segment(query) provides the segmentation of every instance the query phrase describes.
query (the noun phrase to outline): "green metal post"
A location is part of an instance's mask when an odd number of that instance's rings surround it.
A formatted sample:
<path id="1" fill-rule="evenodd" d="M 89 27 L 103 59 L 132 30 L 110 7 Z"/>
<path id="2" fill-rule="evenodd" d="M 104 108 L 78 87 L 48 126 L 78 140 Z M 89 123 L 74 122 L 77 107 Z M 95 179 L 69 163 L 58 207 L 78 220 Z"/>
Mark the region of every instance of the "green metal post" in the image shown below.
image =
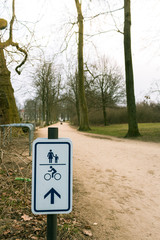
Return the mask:
<path id="1" fill-rule="evenodd" d="M 47 217 L 47 240 L 57 240 L 57 215 L 55 214 L 48 214 Z M 50 128 L 52 127 L 48 128 L 48 139 L 58 139 L 58 128 Z"/>
<path id="2" fill-rule="evenodd" d="M 5 131 L 6 133 L 5 128 L 4 126 L 2 132 L 3 130 L 3 141 L 2 145 L 5 146 Z"/>
<path id="3" fill-rule="evenodd" d="M 31 152 L 32 144 L 32 130 L 29 128 L 28 127 L 29 131 L 29 156 L 31 156 Z"/>

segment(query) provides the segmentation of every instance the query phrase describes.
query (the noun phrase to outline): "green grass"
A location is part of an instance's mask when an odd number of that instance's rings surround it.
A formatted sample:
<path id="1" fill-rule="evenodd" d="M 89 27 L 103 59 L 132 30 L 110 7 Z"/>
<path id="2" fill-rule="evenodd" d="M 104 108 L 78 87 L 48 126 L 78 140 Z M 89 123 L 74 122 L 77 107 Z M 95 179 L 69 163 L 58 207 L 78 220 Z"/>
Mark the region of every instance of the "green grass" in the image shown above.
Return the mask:
<path id="1" fill-rule="evenodd" d="M 141 136 L 133 139 L 135 139 L 144 141 L 159 142 L 160 142 L 160 123 L 139 123 L 138 125 Z M 104 135 L 112 136 L 120 138 L 124 138 L 127 133 L 128 128 L 128 124 L 112 124 L 114 125 L 102 126 L 91 126 L 91 130 L 88 132 L 92 133 Z"/>

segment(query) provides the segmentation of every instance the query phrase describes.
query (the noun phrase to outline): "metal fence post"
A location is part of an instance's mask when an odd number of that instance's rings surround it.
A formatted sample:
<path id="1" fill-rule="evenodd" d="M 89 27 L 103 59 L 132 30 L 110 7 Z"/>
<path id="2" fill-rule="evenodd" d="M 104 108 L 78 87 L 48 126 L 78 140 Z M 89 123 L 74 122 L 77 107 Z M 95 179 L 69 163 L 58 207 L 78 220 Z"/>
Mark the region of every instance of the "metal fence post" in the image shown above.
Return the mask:
<path id="1" fill-rule="evenodd" d="M 2 128 L 3 137 L 3 141 L 2 145 L 4 148 L 5 144 L 5 127 Z"/>

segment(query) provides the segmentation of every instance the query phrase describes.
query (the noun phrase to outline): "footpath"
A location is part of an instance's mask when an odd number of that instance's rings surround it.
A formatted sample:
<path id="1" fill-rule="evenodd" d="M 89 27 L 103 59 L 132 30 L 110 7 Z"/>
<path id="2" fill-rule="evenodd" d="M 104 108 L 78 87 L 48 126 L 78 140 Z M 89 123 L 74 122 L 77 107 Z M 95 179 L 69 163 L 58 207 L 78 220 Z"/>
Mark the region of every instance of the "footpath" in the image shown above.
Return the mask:
<path id="1" fill-rule="evenodd" d="M 79 132 L 67 123 L 62 124 L 58 123 L 52 127 L 58 127 L 59 131 L 59 137 L 70 138 L 73 143 L 73 183 L 74 187 L 73 202 L 73 208 L 77 217 L 88 224 L 88 231 L 86 228 L 86 235 L 91 236 L 95 240 L 142 240 L 146 239 L 151 240 L 159 240 L 160 238 L 160 176 L 160 144 L 154 143 L 147 143 L 138 141 L 114 138 L 107 138 Z M 37 137 L 47 137 L 47 128 L 38 129 Z"/>

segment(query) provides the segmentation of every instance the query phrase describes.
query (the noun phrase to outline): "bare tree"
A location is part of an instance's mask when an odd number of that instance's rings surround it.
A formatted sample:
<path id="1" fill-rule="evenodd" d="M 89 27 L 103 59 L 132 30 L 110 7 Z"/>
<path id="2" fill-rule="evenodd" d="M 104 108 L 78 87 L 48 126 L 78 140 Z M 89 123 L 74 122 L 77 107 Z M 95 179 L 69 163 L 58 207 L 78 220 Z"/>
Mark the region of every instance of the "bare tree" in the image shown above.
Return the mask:
<path id="1" fill-rule="evenodd" d="M 124 0 L 124 7 L 122 7 L 115 9 L 112 10 L 110 6 L 110 1 L 106 1 L 106 2 L 108 6 L 108 12 L 104 12 L 103 14 L 110 13 L 111 16 L 114 24 L 115 28 L 116 31 L 122 34 L 124 34 L 124 45 L 125 65 L 126 87 L 127 100 L 128 118 L 128 132 L 126 136 L 131 137 L 140 135 L 138 128 L 136 113 L 136 108 L 134 90 L 134 80 L 132 62 L 131 43 L 131 30 L 130 32 L 131 24 L 131 15 L 130 4 L 131 0 Z M 124 8 L 124 32 L 122 32 L 119 28 L 113 15 L 113 13 L 122 9 Z M 102 13 L 95 15 L 94 18 L 100 17 Z"/>
<path id="2" fill-rule="evenodd" d="M 131 15 L 130 4 L 130 0 L 124 0 L 124 19 L 125 17 L 124 26 L 124 46 L 125 66 L 126 86 L 127 101 L 128 117 L 128 132 L 126 136 L 129 137 L 135 137 L 140 135 L 138 128 L 137 120 L 136 115 L 136 108 L 134 90 L 134 80 L 132 62 L 131 43 Z"/>
<path id="3" fill-rule="evenodd" d="M 19 68 L 24 64 L 27 58 L 27 52 L 23 49 L 20 47 L 18 43 L 13 41 L 13 26 L 16 15 L 15 14 L 15 0 L 12 0 L 12 17 L 10 22 L 9 35 L 8 39 L 6 41 L 2 41 L 2 37 L 0 35 L 0 86 L 1 90 L 0 97 L 3 102 L 5 102 L 6 103 L 1 106 L 0 107 L 0 122 L 3 123 L 9 123 L 18 122 L 20 121 L 17 108 L 16 105 L 14 95 L 14 91 L 11 84 L 10 77 L 10 73 L 7 67 L 5 58 L 4 53 L 4 49 L 5 49 L 10 46 L 14 47 L 20 52 L 24 54 L 24 58 L 22 62 L 16 67 L 16 71 L 19 75 L 20 73 Z M 0 31 L 4 30 L 7 26 L 7 21 L 4 19 L 0 19 Z"/>
<path id="4" fill-rule="evenodd" d="M 37 99 L 28 99 L 25 101 L 24 108 L 24 119 L 26 122 L 30 121 L 31 123 L 31 121 L 36 123 L 39 118 L 39 114 L 38 116 L 39 113 L 37 103 Z"/>
<path id="5" fill-rule="evenodd" d="M 56 105 L 58 101 L 59 93 L 61 86 L 61 77 L 58 73 L 58 76 L 54 71 L 53 63 L 44 61 L 44 62 L 39 65 L 36 69 L 35 73 L 33 75 L 34 85 L 36 89 L 37 97 L 41 100 L 42 112 L 42 121 L 46 123 L 46 125 L 50 125 L 49 124 L 53 119 L 53 113 L 57 112 L 56 111 Z"/>
<path id="6" fill-rule="evenodd" d="M 96 63 L 90 66 L 90 69 L 86 64 L 87 70 L 91 76 L 92 77 L 88 84 L 93 91 L 94 91 L 94 94 L 95 102 L 93 98 L 94 103 L 97 102 L 98 106 L 102 108 L 103 115 L 104 119 L 104 124 L 106 127 L 107 123 L 107 115 L 106 108 L 115 106 L 117 104 L 121 104 L 124 99 L 125 93 L 124 86 L 123 77 L 119 69 L 116 65 L 111 65 L 108 60 L 109 59 L 103 58 L 101 60 Z"/>
<path id="7" fill-rule="evenodd" d="M 77 117 L 79 126 L 80 124 L 80 115 L 79 104 L 78 89 L 78 77 L 77 70 L 74 75 L 70 74 L 68 77 L 68 83 L 69 89 L 67 94 L 68 96 L 69 101 L 73 103 L 76 109 Z"/>
<path id="8" fill-rule="evenodd" d="M 78 24 L 79 30 L 78 37 L 79 35 L 78 44 L 78 79 L 79 97 L 80 115 L 80 121 L 79 130 L 86 131 L 90 129 L 89 125 L 88 116 L 88 111 L 86 99 L 85 95 L 84 82 L 84 69 L 83 50 L 83 17 L 81 5 L 82 5 L 80 0 L 75 0 L 76 7 L 78 16 Z"/>

